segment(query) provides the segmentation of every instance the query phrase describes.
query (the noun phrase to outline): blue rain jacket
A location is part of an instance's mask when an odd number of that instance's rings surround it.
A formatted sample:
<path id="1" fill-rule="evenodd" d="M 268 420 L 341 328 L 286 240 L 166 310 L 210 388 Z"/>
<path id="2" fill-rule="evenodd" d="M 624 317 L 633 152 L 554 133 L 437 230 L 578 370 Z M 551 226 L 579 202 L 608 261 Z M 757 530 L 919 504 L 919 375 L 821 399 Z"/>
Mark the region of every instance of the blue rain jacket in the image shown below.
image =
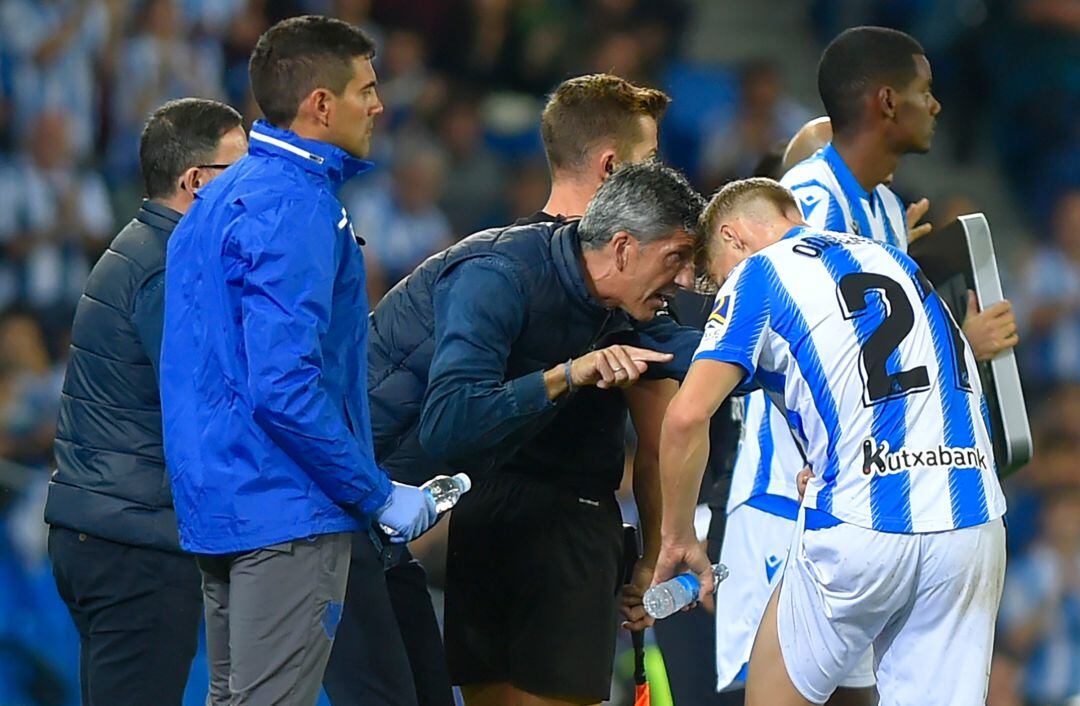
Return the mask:
<path id="1" fill-rule="evenodd" d="M 304 537 L 365 528 L 390 495 L 390 480 L 374 461 L 366 383 L 367 306 L 363 257 L 348 217 L 335 194 L 343 182 L 372 166 L 337 148 L 258 121 L 251 131 L 249 154 L 204 188 L 170 238 L 167 253 L 165 312 L 160 373 L 165 455 L 171 481 L 182 548 L 196 553 L 221 554 L 254 549 Z"/>

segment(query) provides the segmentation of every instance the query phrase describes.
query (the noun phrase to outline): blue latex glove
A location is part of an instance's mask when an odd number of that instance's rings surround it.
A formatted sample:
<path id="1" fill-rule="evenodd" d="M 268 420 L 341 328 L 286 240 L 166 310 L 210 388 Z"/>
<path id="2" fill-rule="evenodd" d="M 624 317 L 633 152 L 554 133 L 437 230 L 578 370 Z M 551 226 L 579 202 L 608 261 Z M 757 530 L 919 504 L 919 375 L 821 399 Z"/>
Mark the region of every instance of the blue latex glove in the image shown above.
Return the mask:
<path id="1" fill-rule="evenodd" d="M 428 492 L 414 486 L 392 482 L 392 490 L 387 502 L 378 512 L 377 521 L 393 532 L 390 537 L 391 543 L 402 543 L 411 541 L 421 535 L 434 524 L 438 517 L 434 501 Z"/>

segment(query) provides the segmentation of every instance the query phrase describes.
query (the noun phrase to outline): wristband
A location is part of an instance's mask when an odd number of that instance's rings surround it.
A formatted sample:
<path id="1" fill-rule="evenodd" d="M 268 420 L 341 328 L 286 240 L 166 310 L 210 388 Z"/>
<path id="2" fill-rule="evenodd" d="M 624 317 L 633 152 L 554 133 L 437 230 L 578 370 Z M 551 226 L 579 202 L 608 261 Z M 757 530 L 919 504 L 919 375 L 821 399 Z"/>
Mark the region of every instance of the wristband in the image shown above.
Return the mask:
<path id="1" fill-rule="evenodd" d="M 567 394 L 572 393 L 575 389 L 572 379 L 571 370 L 572 358 L 564 362 L 564 372 L 567 389 Z"/>

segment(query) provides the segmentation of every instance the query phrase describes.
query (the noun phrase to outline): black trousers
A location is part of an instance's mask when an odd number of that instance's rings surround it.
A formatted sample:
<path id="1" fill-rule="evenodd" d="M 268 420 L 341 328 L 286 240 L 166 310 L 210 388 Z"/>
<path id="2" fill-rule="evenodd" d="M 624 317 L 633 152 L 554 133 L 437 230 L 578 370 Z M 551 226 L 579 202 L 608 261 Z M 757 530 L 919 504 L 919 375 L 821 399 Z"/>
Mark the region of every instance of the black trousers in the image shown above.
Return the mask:
<path id="1" fill-rule="evenodd" d="M 384 544 L 378 536 L 360 533 L 353 536 L 353 555 L 345 598 L 345 605 L 323 681 L 323 687 L 334 706 L 450 706 L 454 704 L 441 633 L 427 588 L 427 576 L 422 566 L 403 545 Z M 378 571 L 370 570 L 376 559 Z"/>
<path id="2" fill-rule="evenodd" d="M 112 542 L 53 526 L 49 532 L 48 549 L 57 586 L 80 634 L 80 677 L 82 706 L 180 706 L 193 658 L 196 653 L 202 608 L 201 578 L 194 557 Z"/>

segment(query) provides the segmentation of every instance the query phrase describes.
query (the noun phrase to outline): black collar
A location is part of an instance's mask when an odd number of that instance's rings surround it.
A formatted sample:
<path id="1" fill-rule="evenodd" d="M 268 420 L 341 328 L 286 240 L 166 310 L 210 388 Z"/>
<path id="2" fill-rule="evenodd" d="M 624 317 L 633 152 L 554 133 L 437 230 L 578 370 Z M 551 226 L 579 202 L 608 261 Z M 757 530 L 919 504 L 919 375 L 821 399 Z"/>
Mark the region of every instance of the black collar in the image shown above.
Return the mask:
<path id="1" fill-rule="evenodd" d="M 173 209 L 150 200 L 144 200 L 135 219 L 155 229 L 171 233 L 183 215 Z"/>
<path id="2" fill-rule="evenodd" d="M 593 313 L 604 313 L 607 308 L 590 293 L 586 284 L 583 259 L 578 233 L 578 222 L 576 220 L 557 227 L 551 235 L 550 244 L 553 262 L 558 277 L 572 300 L 580 306 Z"/>

